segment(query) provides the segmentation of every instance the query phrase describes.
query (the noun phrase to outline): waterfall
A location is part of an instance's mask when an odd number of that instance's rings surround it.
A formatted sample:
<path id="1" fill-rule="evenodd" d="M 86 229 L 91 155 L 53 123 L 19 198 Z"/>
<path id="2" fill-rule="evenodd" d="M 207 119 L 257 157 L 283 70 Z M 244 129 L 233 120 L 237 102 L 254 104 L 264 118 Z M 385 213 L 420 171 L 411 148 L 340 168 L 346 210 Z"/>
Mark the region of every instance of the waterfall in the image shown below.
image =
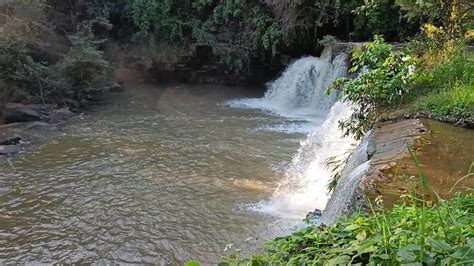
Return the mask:
<path id="1" fill-rule="evenodd" d="M 330 201 L 328 204 L 328 208 L 323 213 L 321 218 L 321 222 L 327 224 L 331 224 L 348 212 L 353 204 L 354 196 L 357 189 L 363 177 L 366 173 L 370 166 L 370 161 L 366 161 L 358 166 L 350 172 L 347 176 L 343 176 L 344 178 L 340 180 Z"/>
<path id="2" fill-rule="evenodd" d="M 268 89 L 263 98 L 240 99 L 227 102 L 229 106 L 240 108 L 249 108 L 265 110 L 286 117 L 299 119 L 312 120 L 326 116 L 330 108 L 337 100 L 337 96 L 333 94 L 329 96 L 326 93 L 326 89 L 336 78 L 347 75 L 347 55 L 344 53 L 339 54 L 331 61 L 331 57 L 330 48 L 323 50 L 323 55 L 319 57 L 308 56 L 297 60 L 290 64 L 279 78 L 267 84 Z M 321 119 L 318 120 L 321 124 Z"/>
<path id="3" fill-rule="evenodd" d="M 330 157 L 336 156 L 344 160 L 356 145 L 356 141 L 349 137 L 344 137 L 339 127 L 339 121 L 349 117 L 351 113 L 351 107 L 346 103 L 338 101 L 336 95 L 327 96 L 326 90 L 336 78 L 347 75 L 347 55 L 343 53 L 339 54 L 331 61 L 331 50 L 326 48 L 321 57 L 304 57 L 293 62 L 278 79 L 268 84 L 268 89 L 263 98 L 235 100 L 227 103 L 231 106 L 241 108 L 253 108 L 265 110 L 283 116 L 291 118 L 304 119 L 311 124 L 311 130 L 305 140 L 301 142 L 299 150 L 293 158 L 277 188 L 269 200 L 250 205 L 251 209 L 280 217 L 300 219 L 310 211 L 316 208 L 323 210 L 328 201 L 327 185 L 333 174 L 326 168 L 326 160 Z"/>
<path id="4" fill-rule="evenodd" d="M 281 217 L 300 219 L 310 211 L 316 208 L 322 210 L 324 209 L 328 200 L 327 185 L 332 176 L 331 171 L 327 169 L 325 161 L 330 157 L 336 156 L 339 158 L 347 157 L 350 151 L 355 147 L 356 143 L 352 138 L 344 137 L 338 126 L 338 121 L 348 117 L 351 113 L 350 107 L 345 103 L 341 102 L 337 102 L 331 109 L 327 118 L 321 126 L 317 128 L 302 142 L 298 151 L 292 160 L 290 167 L 285 172 L 284 177 L 279 184 L 271 199 L 257 204 L 252 208 L 255 210 Z"/>

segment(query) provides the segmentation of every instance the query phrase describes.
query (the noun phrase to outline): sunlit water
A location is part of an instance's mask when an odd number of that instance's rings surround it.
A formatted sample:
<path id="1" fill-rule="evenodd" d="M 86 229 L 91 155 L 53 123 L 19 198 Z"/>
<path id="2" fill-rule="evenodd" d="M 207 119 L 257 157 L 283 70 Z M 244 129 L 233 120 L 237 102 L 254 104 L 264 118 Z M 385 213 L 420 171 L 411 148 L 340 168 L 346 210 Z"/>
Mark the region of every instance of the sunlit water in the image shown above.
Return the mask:
<path id="1" fill-rule="evenodd" d="M 262 98 L 246 98 L 229 101 L 228 105 L 235 108 L 242 108 L 259 110 L 290 119 L 297 119 L 298 123 L 284 124 L 272 129 L 284 132 L 295 132 L 306 133 L 307 137 L 301 141 L 298 150 L 292 158 L 271 198 L 247 206 L 252 210 L 283 218 L 294 217 L 300 217 L 315 209 L 324 210 L 329 199 L 327 186 L 333 175 L 327 163 L 328 159 L 335 158 L 342 161 L 349 156 L 351 150 L 355 148 L 357 142 L 351 137 L 345 136 L 339 127 L 339 122 L 348 118 L 351 114 L 352 110 L 350 105 L 343 101 L 338 101 L 336 93 L 328 95 L 327 90 L 334 80 L 347 75 L 348 59 L 347 54 L 341 53 L 332 58 L 331 49 L 326 48 L 320 57 L 303 57 L 291 63 L 279 78 L 268 84 L 268 90 Z"/>
<path id="2" fill-rule="evenodd" d="M 36 143 L 25 153 L 8 159 L 0 158 L 0 262 L 7 263 L 61 262 L 68 263 L 142 263 L 175 264 L 193 258 L 209 263 L 217 262 L 220 256 L 241 248 L 244 254 L 253 251 L 263 241 L 285 233 L 301 223 L 302 217 L 278 217 L 250 210 L 248 206 L 271 197 L 304 135 L 282 131 L 290 125 L 298 125 L 298 121 L 271 115 L 262 112 L 228 107 L 224 103 L 233 98 L 258 96 L 248 90 L 218 87 L 135 85 L 120 93 L 113 95 L 108 103 L 94 111 L 71 120 L 58 131 L 37 133 L 32 140 Z M 232 248 L 225 253 L 224 248 L 233 243 Z"/>

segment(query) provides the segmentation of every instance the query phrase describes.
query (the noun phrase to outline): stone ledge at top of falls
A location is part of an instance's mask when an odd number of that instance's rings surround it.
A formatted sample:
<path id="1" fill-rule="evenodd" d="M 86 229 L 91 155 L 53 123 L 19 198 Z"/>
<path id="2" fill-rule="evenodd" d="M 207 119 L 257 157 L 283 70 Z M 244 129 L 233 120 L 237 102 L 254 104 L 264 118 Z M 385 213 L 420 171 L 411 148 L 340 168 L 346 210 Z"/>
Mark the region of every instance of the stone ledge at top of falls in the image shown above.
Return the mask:
<path id="1" fill-rule="evenodd" d="M 474 159 L 474 131 L 427 119 L 408 119 L 395 122 L 382 122 L 375 125 L 373 130 L 368 133 L 356 149 L 351 154 L 342 173 L 341 178 L 322 215 L 321 222 L 330 225 L 342 217 L 359 208 L 365 208 L 367 203 L 366 194 L 371 200 L 380 195 L 384 197 L 383 206 L 390 208 L 397 201 L 401 195 L 411 191 L 422 193 L 418 188 L 419 180 L 418 170 L 409 153 L 408 147 L 412 147 L 416 152 L 427 179 L 434 191 L 444 198 L 451 196 L 451 189 L 459 179 L 468 173 L 470 166 Z M 466 179 L 457 191 L 463 191 L 463 187 L 474 187 L 474 180 Z M 430 200 L 436 200 L 434 194 L 425 192 L 425 199 Z"/>

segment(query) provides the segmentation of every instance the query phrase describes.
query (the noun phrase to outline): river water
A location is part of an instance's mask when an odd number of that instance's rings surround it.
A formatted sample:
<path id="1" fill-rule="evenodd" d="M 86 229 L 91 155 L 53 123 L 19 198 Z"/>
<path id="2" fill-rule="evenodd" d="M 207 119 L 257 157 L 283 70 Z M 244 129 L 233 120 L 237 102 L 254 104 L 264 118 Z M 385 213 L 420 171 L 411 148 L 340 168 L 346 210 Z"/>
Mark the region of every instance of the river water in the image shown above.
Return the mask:
<path id="1" fill-rule="evenodd" d="M 123 92 L 111 95 L 110 102 L 85 115 L 74 118 L 58 131 L 37 133 L 34 137 L 36 144 L 26 153 L 0 161 L 0 262 L 21 263 L 29 262 L 100 263 L 145 263 L 174 264 L 193 258 L 209 263 L 217 262 L 227 246 L 234 244 L 228 252 L 235 252 L 242 248 L 244 254 L 253 250 L 264 241 L 293 229 L 305 217 L 277 217 L 250 210 L 248 205 L 270 198 L 281 177 L 281 170 L 286 168 L 304 135 L 285 133 L 278 130 L 295 121 L 262 112 L 228 107 L 223 103 L 234 98 L 259 96 L 249 90 L 208 86 L 177 86 L 133 85 Z"/>
<path id="2" fill-rule="evenodd" d="M 280 77 L 268 85 L 268 91 L 264 94 L 253 89 L 181 85 L 169 86 L 130 84 L 125 91 L 111 96 L 108 103 L 87 114 L 73 119 L 58 131 L 37 133 L 31 138 L 34 144 L 28 152 L 14 157 L 0 159 L 0 262 L 13 263 L 137 263 L 178 264 L 190 259 L 197 259 L 206 264 L 217 263 L 222 255 L 239 252 L 244 256 L 254 252 L 263 242 L 295 230 L 305 224 L 301 221 L 310 210 L 325 208 L 328 198 L 326 186 L 332 175 L 326 166 L 326 158 L 335 156 L 344 159 L 356 143 L 351 139 L 343 137 L 337 122 L 351 114 L 349 106 L 326 94 L 326 89 L 334 79 L 347 73 L 347 56 L 341 53 L 333 58 L 329 50 L 319 58 L 309 56 L 294 61 Z"/>

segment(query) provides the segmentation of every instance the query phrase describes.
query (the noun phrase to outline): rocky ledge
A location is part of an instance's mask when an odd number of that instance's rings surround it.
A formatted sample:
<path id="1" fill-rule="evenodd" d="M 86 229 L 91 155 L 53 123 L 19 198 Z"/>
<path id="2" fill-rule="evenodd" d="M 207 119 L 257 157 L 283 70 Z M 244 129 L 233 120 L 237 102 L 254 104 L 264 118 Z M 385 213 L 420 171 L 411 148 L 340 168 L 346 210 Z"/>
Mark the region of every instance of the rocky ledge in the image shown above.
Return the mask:
<path id="1" fill-rule="evenodd" d="M 360 144 L 352 153 L 347 162 L 337 186 L 331 197 L 321 218 L 322 223 L 331 224 L 356 209 L 367 207 L 367 195 L 371 200 L 382 195 L 384 199 L 384 206 L 390 207 L 398 200 L 401 195 L 411 191 L 418 193 L 425 193 L 425 199 L 437 200 L 428 192 L 419 191 L 419 178 L 417 165 L 413 161 L 408 150 L 409 146 L 415 151 L 427 178 L 433 189 L 441 196 L 448 197 L 453 190 L 458 191 L 466 187 L 474 187 L 473 179 L 467 179 L 459 184 L 458 180 L 468 173 L 470 166 L 474 159 L 474 131 L 427 119 L 406 119 L 404 120 L 378 123 L 364 138 Z"/>

